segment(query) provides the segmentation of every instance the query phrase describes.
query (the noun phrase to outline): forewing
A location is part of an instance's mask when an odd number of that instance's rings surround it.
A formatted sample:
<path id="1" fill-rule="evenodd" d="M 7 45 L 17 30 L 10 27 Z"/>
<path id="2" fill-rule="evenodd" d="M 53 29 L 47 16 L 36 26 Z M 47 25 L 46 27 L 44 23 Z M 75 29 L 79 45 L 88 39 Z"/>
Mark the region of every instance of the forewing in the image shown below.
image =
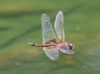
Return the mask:
<path id="1" fill-rule="evenodd" d="M 60 46 L 59 50 L 65 53 L 69 54 L 73 54 L 75 53 L 71 50 L 70 50 L 68 46 L 64 44 L 60 45 Z"/>
<path id="2" fill-rule="evenodd" d="M 42 26 L 42 30 L 43 42 L 44 43 L 49 40 L 55 38 L 55 37 L 52 27 L 51 23 L 48 16 L 46 14 L 42 14 L 41 20 Z"/>
<path id="3" fill-rule="evenodd" d="M 59 53 L 57 48 L 55 48 L 47 49 L 46 47 L 42 48 L 44 49 L 44 51 L 48 57 L 52 60 L 56 60 L 59 56 Z"/>
<path id="4" fill-rule="evenodd" d="M 59 39 L 59 40 L 64 41 L 65 36 L 64 31 L 63 25 L 64 23 L 64 19 L 63 12 L 61 11 L 59 11 L 56 17 L 55 22 L 55 28 L 57 35 Z"/>

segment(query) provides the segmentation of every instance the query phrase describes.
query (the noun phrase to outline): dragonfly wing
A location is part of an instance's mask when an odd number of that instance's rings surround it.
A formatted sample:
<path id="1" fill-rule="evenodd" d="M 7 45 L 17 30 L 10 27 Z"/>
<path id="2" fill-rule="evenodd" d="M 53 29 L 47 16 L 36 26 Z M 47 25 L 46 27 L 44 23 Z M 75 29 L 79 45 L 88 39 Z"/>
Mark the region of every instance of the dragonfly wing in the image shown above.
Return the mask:
<path id="1" fill-rule="evenodd" d="M 64 16 L 62 11 L 59 11 L 56 17 L 55 22 L 55 28 L 57 35 L 59 39 L 59 40 L 64 41 L 65 36 L 64 31 L 63 25 L 64 23 Z"/>
<path id="2" fill-rule="evenodd" d="M 49 48 L 45 47 L 43 48 L 46 54 L 51 60 L 55 60 L 59 57 L 59 53 L 57 48 L 47 49 Z"/>
<path id="3" fill-rule="evenodd" d="M 59 50 L 65 53 L 70 54 L 74 54 L 74 52 L 70 49 L 69 48 L 67 45 L 62 44 L 62 46 L 61 44 Z"/>
<path id="4" fill-rule="evenodd" d="M 43 42 L 44 43 L 49 40 L 55 38 L 55 35 L 53 31 L 51 23 L 49 18 L 46 14 L 42 14 L 41 20 L 42 26 L 42 30 Z"/>

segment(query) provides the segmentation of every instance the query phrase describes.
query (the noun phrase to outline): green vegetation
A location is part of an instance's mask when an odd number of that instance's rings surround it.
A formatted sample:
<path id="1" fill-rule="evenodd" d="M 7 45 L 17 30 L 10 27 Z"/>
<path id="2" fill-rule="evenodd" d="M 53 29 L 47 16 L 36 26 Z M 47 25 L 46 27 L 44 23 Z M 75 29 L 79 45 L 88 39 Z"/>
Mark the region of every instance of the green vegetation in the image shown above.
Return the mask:
<path id="1" fill-rule="evenodd" d="M 0 74 L 68 74 L 99 74 L 100 72 L 100 59 L 99 55 L 100 53 L 100 22 L 100 1 L 98 0 L 54 0 L 43 0 L 45 1 L 39 0 L 0 0 Z M 65 53 L 60 52 L 60 55 L 58 59 L 54 61 L 50 60 L 45 54 L 42 48 L 28 46 L 27 42 L 42 43 L 42 38 L 41 21 L 41 17 L 42 13 L 46 13 L 50 18 L 53 26 L 54 24 L 55 18 L 57 14 L 60 10 L 64 12 L 65 22 L 64 21 L 64 26 L 66 37 L 66 41 L 69 42 L 73 43 L 75 47 L 74 50 L 75 54 L 73 55 L 63 54 Z"/>

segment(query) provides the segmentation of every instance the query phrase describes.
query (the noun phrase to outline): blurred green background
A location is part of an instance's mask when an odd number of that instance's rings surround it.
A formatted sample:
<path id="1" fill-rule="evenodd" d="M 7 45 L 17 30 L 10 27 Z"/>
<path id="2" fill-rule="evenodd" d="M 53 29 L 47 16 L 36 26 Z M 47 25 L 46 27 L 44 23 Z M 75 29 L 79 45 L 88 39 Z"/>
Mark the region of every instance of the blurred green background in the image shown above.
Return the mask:
<path id="1" fill-rule="evenodd" d="M 0 0 L 0 74 L 100 74 L 100 0 Z M 31 46 L 27 44 L 27 42 L 40 43 L 42 43 L 42 38 L 41 19 L 41 14 L 46 13 L 50 18 L 53 26 L 54 24 L 55 18 L 58 12 L 59 11 L 63 11 L 65 19 L 64 23 L 64 27 L 66 36 L 66 41 L 70 43 L 70 42 L 74 44 L 75 48 L 74 49 L 75 54 L 71 55 L 70 55 L 60 52 L 60 55 L 58 59 L 54 61 L 51 60 L 47 57 L 42 48 L 35 47 L 31 47 Z"/>

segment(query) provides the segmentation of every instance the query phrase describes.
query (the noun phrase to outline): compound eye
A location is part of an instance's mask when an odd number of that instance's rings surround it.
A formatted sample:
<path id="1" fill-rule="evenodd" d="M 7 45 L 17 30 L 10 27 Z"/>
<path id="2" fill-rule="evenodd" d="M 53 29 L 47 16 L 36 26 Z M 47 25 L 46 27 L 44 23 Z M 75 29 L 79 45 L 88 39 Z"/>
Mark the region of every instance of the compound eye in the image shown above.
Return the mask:
<path id="1" fill-rule="evenodd" d="M 69 43 L 68 45 L 70 50 L 71 48 L 71 51 L 74 47 L 73 44 Z"/>

